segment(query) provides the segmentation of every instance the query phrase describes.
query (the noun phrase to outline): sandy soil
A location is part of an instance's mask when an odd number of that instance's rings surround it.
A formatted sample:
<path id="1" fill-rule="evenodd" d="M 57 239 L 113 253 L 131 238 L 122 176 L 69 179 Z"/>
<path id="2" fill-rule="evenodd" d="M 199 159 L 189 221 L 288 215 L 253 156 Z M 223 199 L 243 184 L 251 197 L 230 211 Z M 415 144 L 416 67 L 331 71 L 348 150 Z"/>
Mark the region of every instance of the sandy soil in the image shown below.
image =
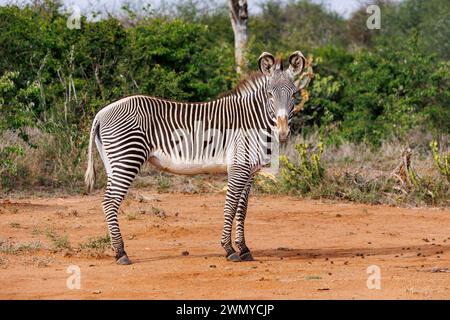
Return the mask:
<path id="1" fill-rule="evenodd" d="M 303 200 L 277 196 L 251 196 L 246 228 L 247 242 L 257 261 L 236 263 L 225 261 L 219 242 L 223 223 L 222 209 L 224 194 L 187 195 L 183 194 L 158 194 L 139 189 L 125 203 L 119 218 L 128 254 L 134 263 L 129 266 L 118 266 L 110 256 L 93 257 L 85 250 L 51 251 L 52 244 L 44 229 L 59 235 L 67 235 L 72 247 L 77 248 L 91 237 L 105 235 L 106 228 L 101 209 L 101 194 L 79 197 L 10 199 L 0 202 L 0 240 L 16 245 L 41 241 L 42 249 L 12 253 L 0 252 L 0 299 L 7 299 L 266 299 L 450 299 L 450 210 L 434 209 L 411 209 Z M 67 289 L 67 268 L 71 265 L 79 265 L 81 273 L 81 289 Z M 369 289 L 367 267 L 377 265 L 381 275 L 381 289 Z M 166 218 L 158 216 L 151 206 L 164 210 Z"/>

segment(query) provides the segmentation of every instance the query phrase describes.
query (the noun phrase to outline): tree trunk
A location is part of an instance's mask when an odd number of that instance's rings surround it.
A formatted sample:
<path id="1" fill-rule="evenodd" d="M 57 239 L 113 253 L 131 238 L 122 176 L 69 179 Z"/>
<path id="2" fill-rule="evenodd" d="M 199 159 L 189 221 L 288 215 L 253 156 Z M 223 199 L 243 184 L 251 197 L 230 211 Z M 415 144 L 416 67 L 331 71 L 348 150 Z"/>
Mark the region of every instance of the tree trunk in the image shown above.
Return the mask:
<path id="1" fill-rule="evenodd" d="M 248 37 L 248 17 L 247 0 L 229 0 L 230 15 L 231 23 L 233 28 L 235 41 L 235 53 L 236 69 L 237 73 L 241 74 L 245 69 L 247 65 L 246 57 L 246 53 Z"/>

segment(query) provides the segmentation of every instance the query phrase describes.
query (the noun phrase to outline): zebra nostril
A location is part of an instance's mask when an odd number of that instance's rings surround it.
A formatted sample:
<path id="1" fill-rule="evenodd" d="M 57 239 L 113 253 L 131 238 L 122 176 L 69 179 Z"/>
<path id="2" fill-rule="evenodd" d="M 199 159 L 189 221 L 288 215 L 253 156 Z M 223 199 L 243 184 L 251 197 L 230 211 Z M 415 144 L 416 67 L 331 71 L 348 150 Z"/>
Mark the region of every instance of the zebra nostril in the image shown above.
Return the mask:
<path id="1" fill-rule="evenodd" d="M 285 141 L 286 143 L 288 136 L 289 138 L 290 132 L 290 131 L 280 131 L 279 134 L 279 138 L 280 142 L 284 143 Z"/>

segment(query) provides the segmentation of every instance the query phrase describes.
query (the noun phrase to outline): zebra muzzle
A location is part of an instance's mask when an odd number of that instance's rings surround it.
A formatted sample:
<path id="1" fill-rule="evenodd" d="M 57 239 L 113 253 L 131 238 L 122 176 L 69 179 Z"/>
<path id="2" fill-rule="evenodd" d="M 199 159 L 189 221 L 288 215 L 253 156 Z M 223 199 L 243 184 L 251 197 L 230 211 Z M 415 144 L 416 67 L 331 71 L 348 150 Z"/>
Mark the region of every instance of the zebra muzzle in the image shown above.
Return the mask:
<path id="1" fill-rule="evenodd" d="M 286 142 L 287 139 L 290 133 L 290 129 L 288 123 L 287 117 L 285 116 L 278 116 L 277 119 L 277 127 L 278 131 L 279 141 L 283 143 Z"/>

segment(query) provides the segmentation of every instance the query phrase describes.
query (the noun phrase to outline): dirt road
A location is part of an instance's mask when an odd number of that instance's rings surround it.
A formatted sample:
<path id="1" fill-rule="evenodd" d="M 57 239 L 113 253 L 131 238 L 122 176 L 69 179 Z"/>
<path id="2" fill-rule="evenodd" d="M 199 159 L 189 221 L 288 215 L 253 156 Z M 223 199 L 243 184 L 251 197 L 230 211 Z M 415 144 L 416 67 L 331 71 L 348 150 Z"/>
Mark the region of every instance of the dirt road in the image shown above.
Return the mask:
<path id="1" fill-rule="evenodd" d="M 256 260 L 252 262 L 231 263 L 226 261 L 219 243 L 223 223 L 222 209 L 224 194 L 187 195 L 183 194 L 158 194 L 138 189 L 126 202 L 119 217 L 128 255 L 134 263 L 129 266 L 117 266 L 109 256 L 93 256 L 89 251 L 77 249 L 91 237 L 105 236 L 106 228 L 101 209 L 101 194 L 81 197 L 12 199 L 0 201 L 0 239 L 3 243 L 0 255 L 0 299 L 7 299 L 199 299 L 398 299 L 450 299 L 450 210 L 432 209 L 409 209 L 355 204 L 312 201 L 280 196 L 251 196 L 246 229 L 247 242 Z M 68 289 L 67 279 L 75 274 L 66 272 L 70 265 L 79 266 L 81 289 Z M 76 284 L 71 277 L 68 284 Z M 378 285 L 380 289 L 368 289 Z"/>

